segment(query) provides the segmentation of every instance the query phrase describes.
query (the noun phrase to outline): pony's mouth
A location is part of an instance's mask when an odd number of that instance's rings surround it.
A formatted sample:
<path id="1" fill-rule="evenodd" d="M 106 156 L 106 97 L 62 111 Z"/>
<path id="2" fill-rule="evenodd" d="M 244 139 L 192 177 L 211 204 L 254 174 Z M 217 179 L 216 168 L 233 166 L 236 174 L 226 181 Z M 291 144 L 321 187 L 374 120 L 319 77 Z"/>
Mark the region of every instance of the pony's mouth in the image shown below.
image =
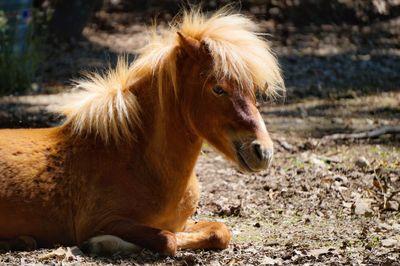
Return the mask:
<path id="1" fill-rule="evenodd" d="M 260 150 L 256 151 L 256 149 L 252 148 L 251 149 L 251 145 L 244 145 L 238 141 L 233 142 L 239 169 L 248 172 L 257 172 L 261 170 L 266 169 L 269 165 L 271 161 L 272 157 L 270 156 L 265 156 L 265 154 L 261 154 Z"/>
<path id="2" fill-rule="evenodd" d="M 254 170 L 249 166 L 244 157 L 239 150 L 236 149 L 236 152 L 239 163 L 240 168 L 246 171 L 250 172 L 254 172 L 257 170 Z"/>
<path id="3" fill-rule="evenodd" d="M 246 159 L 247 157 L 243 152 L 242 146 L 239 142 L 235 141 L 233 144 L 236 152 L 237 162 L 238 160 L 238 165 L 241 171 L 242 170 L 248 172 L 256 172 L 257 170 L 258 169 L 253 169 L 249 164 Z"/>

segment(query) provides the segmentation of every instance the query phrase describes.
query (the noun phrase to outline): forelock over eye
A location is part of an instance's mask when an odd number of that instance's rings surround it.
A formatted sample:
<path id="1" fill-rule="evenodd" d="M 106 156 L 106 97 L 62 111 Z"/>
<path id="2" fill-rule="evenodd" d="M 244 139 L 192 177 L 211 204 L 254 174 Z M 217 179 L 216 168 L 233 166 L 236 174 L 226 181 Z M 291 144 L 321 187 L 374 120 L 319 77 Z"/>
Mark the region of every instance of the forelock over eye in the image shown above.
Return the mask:
<path id="1" fill-rule="evenodd" d="M 218 96 L 222 96 L 226 94 L 225 90 L 220 86 L 218 85 L 214 87 L 213 86 L 213 90 L 212 88 L 214 94 Z"/>

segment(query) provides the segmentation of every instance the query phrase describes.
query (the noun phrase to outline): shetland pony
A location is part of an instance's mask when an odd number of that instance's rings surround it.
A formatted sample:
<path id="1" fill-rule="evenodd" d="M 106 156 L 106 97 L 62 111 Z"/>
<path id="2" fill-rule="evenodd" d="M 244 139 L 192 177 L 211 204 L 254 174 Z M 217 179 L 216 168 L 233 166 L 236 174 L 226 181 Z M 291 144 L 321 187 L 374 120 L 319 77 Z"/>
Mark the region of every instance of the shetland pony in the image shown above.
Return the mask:
<path id="1" fill-rule="evenodd" d="M 267 43 L 260 35 L 258 26 L 247 17 L 223 9 L 208 18 L 198 10 L 183 12 L 164 35 L 154 34 L 148 45 L 141 50 L 138 58 L 130 65 L 121 59 L 115 68 L 104 75 L 93 73 L 75 83 L 80 90 L 77 98 L 62 108 L 67 120 L 60 126 L 46 129 L 0 129 L 0 238 L 8 249 L 47 247 L 57 245 L 79 245 L 91 254 L 130 253 L 141 247 L 173 256 L 177 249 L 225 249 L 230 241 L 230 232 L 223 223 L 204 221 L 191 222 L 190 217 L 195 212 L 199 198 L 198 182 L 194 172 L 194 167 L 205 139 L 244 171 L 254 172 L 264 169 L 270 164 L 273 153 L 273 145 L 256 105 L 255 91 L 260 90 L 272 96 L 284 88 L 278 64 Z"/>

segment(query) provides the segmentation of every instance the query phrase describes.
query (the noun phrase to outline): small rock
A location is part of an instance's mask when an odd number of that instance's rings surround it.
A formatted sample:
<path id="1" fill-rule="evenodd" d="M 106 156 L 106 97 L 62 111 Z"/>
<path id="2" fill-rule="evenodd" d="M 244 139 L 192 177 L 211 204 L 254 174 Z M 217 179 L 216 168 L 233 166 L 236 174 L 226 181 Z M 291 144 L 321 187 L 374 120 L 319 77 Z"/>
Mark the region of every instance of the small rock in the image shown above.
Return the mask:
<path id="1" fill-rule="evenodd" d="M 73 257 L 80 256 L 84 256 L 84 253 L 78 248 L 80 247 L 74 246 L 70 247 L 67 247 L 67 251 L 66 253 L 67 257 Z"/>
<path id="2" fill-rule="evenodd" d="M 258 222 L 254 224 L 254 227 L 259 228 L 261 227 L 260 223 Z"/>
<path id="3" fill-rule="evenodd" d="M 385 239 L 381 241 L 382 246 L 385 247 L 391 247 L 396 246 L 399 242 L 398 240 L 389 238 L 390 239 Z"/>
<path id="4" fill-rule="evenodd" d="M 281 264 L 281 261 L 279 259 L 275 259 L 268 257 L 264 257 L 262 261 L 261 262 L 262 265 L 272 265 Z"/>
<path id="5" fill-rule="evenodd" d="M 389 224 L 385 223 L 379 223 L 379 229 L 383 230 L 381 229 L 388 231 L 392 229 L 392 228 Z"/>
<path id="6" fill-rule="evenodd" d="M 356 200 L 354 204 L 354 214 L 359 215 L 371 216 L 373 213 L 371 206 L 371 200 L 367 199 L 360 198 Z"/>
<path id="7" fill-rule="evenodd" d="M 314 249 L 307 252 L 308 257 L 309 256 L 312 256 L 317 258 L 321 255 L 328 254 L 328 253 L 332 253 L 336 250 L 332 248 L 320 248 L 318 249 Z"/>
<path id="8" fill-rule="evenodd" d="M 360 157 L 356 160 L 355 165 L 360 168 L 365 168 L 369 166 L 370 164 L 368 160 L 364 157 L 362 157 L 364 156 Z"/>
<path id="9" fill-rule="evenodd" d="M 391 228 L 395 231 L 396 231 L 400 233 L 400 224 L 394 223 L 396 224 L 392 224 Z"/>
<path id="10" fill-rule="evenodd" d="M 399 203 L 400 202 L 394 201 L 388 201 L 387 203 L 386 210 L 395 211 L 399 211 L 400 208 Z"/>

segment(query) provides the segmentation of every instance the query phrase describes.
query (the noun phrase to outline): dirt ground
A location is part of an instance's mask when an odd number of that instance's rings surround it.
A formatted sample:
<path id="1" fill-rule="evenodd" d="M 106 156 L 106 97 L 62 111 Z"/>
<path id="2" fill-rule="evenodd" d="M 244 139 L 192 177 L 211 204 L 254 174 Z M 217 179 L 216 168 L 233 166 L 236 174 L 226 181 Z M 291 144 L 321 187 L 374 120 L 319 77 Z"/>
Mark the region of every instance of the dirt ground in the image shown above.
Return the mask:
<path id="1" fill-rule="evenodd" d="M 286 98 L 262 104 L 261 111 L 275 144 L 274 161 L 271 168 L 263 172 L 251 175 L 241 173 L 205 143 L 196 169 L 202 186 L 200 205 L 194 218 L 223 221 L 231 228 L 233 239 L 228 249 L 223 251 L 179 251 L 176 257 L 164 257 L 145 250 L 130 257 L 93 258 L 82 255 L 76 249 L 42 250 L 27 252 L 4 253 L 0 255 L 0 265 L 30 264 L 67 265 L 238 265 L 301 264 L 324 265 L 400 265 L 400 135 L 384 135 L 377 138 L 360 140 L 327 140 L 322 137 L 330 134 L 356 132 L 384 126 L 400 125 L 400 36 L 394 30 L 400 27 L 399 19 L 361 27 L 340 27 L 330 25 L 297 29 L 289 25 L 275 25 L 269 22 L 262 22 L 266 30 L 275 34 L 271 40 L 282 64 L 288 91 Z M 52 57 L 53 62 L 44 70 L 43 85 L 29 96 L 12 96 L 0 98 L 0 127 L 39 127 L 56 125 L 62 119 L 51 113 L 55 106 L 68 98 L 68 93 L 64 93 L 65 83 L 80 70 L 104 66 L 107 61 L 113 62 L 118 53 L 132 53 L 145 42 L 144 25 L 124 14 L 110 14 L 99 12 L 94 23 L 85 28 L 85 39 L 72 46 L 61 47 Z M 63 93 L 47 95 L 49 91 Z"/>

